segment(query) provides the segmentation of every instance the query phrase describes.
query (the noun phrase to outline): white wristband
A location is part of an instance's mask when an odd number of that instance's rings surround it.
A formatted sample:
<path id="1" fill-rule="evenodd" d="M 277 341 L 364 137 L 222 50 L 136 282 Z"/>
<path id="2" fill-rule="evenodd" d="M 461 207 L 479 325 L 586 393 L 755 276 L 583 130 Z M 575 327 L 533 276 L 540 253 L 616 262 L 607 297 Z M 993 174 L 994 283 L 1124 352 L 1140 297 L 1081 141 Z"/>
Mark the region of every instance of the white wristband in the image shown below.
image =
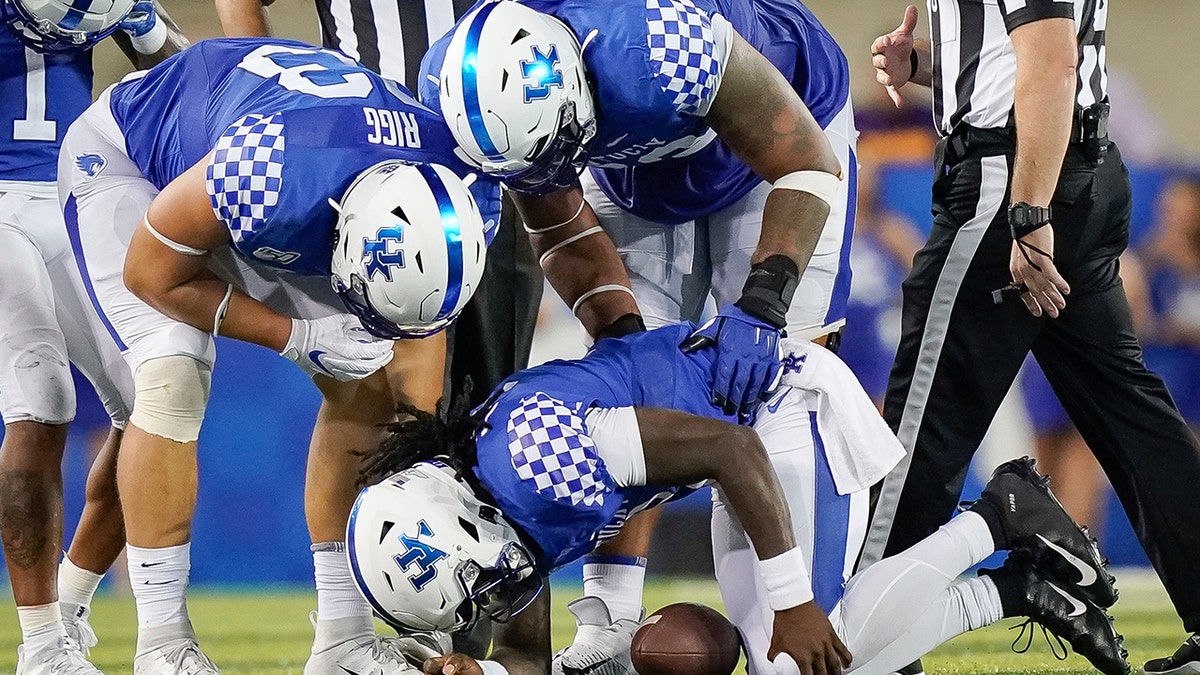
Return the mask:
<path id="1" fill-rule="evenodd" d="M 821 171 L 795 171 L 781 177 L 774 182 L 772 189 L 783 189 L 806 192 L 812 194 L 832 206 L 836 199 L 841 180 L 838 176 Z"/>
<path id="2" fill-rule="evenodd" d="M 487 660 L 478 660 L 477 663 L 480 667 L 484 675 L 508 675 L 508 672 L 505 666 L 499 662 Z"/>
<path id="3" fill-rule="evenodd" d="M 547 260 L 550 256 L 559 250 L 589 236 L 602 233 L 603 231 L 602 226 L 596 225 L 572 236 L 554 245 L 539 258 L 539 266 L 544 268 Z"/>
<path id="4" fill-rule="evenodd" d="M 632 298 L 634 295 L 631 289 L 626 286 L 619 284 L 605 284 L 591 289 L 580 296 L 573 304 L 571 308 L 572 314 L 576 315 L 579 308 L 585 301 L 598 294 L 606 292 L 623 292 L 629 294 Z"/>
<path id="5" fill-rule="evenodd" d="M 158 52 L 164 45 L 168 36 L 168 31 L 161 18 L 158 18 L 149 32 L 140 36 L 130 36 L 130 41 L 134 49 L 139 53 L 145 55 L 152 55 Z"/>
<path id="6" fill-rule="evenodd" d="M 760 573 L 767 591 L 768 606 L 774 611 L 782 611 L 812 601 L 814 596 L 803 550 L 798 547 L 769 559 L 759 561 Z"/>

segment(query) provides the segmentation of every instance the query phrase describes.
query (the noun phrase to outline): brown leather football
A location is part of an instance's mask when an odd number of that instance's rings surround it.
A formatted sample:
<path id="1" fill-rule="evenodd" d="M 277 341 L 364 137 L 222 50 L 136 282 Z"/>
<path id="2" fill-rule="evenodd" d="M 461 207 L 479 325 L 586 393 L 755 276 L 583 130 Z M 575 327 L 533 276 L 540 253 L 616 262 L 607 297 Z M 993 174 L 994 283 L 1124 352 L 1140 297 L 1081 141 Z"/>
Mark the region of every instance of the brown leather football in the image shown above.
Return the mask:
<path id="1" fill-rule="evenodd" d="M 676 603 L 660 609 L 645 620 L 634 635 L 631 647 L 631 657 L 634 668 L 639 675 L 730 675 L 737 666 L 741 651 L 739 635 L 733 625 L 721 614 L 709 607 L 693 603 Z"/>

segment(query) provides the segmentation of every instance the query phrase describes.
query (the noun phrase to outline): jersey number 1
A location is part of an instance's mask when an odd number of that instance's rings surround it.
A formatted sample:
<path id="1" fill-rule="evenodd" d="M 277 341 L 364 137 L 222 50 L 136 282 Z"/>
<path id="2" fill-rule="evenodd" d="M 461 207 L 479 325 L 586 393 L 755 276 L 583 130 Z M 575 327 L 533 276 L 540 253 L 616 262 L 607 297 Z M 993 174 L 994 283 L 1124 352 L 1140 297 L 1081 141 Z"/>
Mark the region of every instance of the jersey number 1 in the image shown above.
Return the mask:
<path id="1" fill-rule="evenodd" d="M 25 118 L 13 120 L 13 140 L 32 141 L 52 141 L 56 140 L 57 128 L 55 121 L 46 119 L 46 71 L 43 55 L 26 47 L 25 51 L 26 71 L 26 97 Z"/>

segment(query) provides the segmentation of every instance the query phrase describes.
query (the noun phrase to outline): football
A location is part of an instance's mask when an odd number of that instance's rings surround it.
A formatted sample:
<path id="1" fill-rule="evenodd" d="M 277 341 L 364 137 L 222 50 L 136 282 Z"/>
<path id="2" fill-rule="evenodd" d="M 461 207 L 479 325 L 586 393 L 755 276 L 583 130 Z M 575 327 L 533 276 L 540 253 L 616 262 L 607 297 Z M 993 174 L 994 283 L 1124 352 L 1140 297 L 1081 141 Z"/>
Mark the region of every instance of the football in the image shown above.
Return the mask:
<path id="1" fill-rule="evenodd" d="M 634 635 L 631 646 L 632 665 L 639 675 L 730 675 L 738 664 L 741 648 L 739 635 L 733 625 L 721 614 L 709 607 L 693 603 L 676 603 L 660 609 L 645 620 Z"/>

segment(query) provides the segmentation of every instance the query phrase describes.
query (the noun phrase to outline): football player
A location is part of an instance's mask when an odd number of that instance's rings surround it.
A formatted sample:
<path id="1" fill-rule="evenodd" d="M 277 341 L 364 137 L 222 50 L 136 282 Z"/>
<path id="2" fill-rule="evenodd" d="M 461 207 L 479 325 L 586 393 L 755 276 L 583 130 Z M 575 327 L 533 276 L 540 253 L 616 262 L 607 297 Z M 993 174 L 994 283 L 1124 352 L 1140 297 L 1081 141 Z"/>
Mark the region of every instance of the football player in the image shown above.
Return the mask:
<path id="1" fill-rule="evenodd" d="M 5 261 L 0 266 L 0 408 L 6 429 L 0 452 L 0 533 L 22 633 L 16 672 L 22 675 L 60 674 L 91 675 L 100 672 L 84 658 L 95 637 L 87 623 L 90 599 L 109 564 L 124 544 L 113 479 L 116 442 L 129 411 L 116 382 L 129 379 L 116 348 L 86 342 L 88 316 L 73 288 L 74 269 L 55 189 L 58 150 L 67 127 L 92 101 L 92 46 L 111 34 L 137 67 L 150 67 L 188 44 L 166 15 L 150 1 L 108 0 L 74 4 L 60 0 L 1 0 L 0 9 L 0 107 L 5 125 L 0 131 L 0 247 Z M 95 385 L 115 425 L 88 481 L 89 504 L 82 521 L 111 532 L 95 545 L 72 547 L 58 568 L 62 537 L 62 464 L 68 424 L 75 416 L 75 395 L 68 363 L 73 361 Z"/>
<path id="2" fill-rule="evenodd" d="M 952 637 L 1010 616 L 1023 615 L 1042 623 L 1108 675 L 1128 673 L 1123 646 L 1103 608 L 1116 601 L 1115 589 L 1094 541 L 1068 517 L 1028 459 L 1011 461 L 996 471 L 979 501 L 928 539 L 856 576 L 850 575 L 865 533 L 868 489 L 904 452 L 844 363 L 819 346 L 799 340 L 785 341 L 782 384 L 749 428 L 710 402 L 717 367 L 711 349 L 685 354 L 676 348 L 695 328 L 686 324 L 599 342 L 589 355 L 579 361 L 558 361 L 519 373 L 500 386 L 486 404 L 469 415 L 463 406 L 443 418 L 408 408 L 368 470 L 368 480 L 383 480 L 361 492 L 348 524 L 351 566 L 363 592 L 381 616 L 400 629 L 460 629 L 485 616 L 501 623 L 490 659 L 480 662 L 458 653 L 432 659 L 424 665 L 430 675 L 541 675 L 550 669 L 549 600 L 543 581 L 552 571 L 588 553 L 638 511 L 690 492 L 699 483 L 712 481 L 721 525 L 714 524 L 714 563 L 724 603 L 744 642 L 751 675 L 774 673 L 890 673 Z M 1011 551 L 1007 564 L 978 578 L 956 580 L 966 570 L 1002 548 Z"/>
<path id="3" fill-rule="evenodd" d="M 285 40 L 211 40 L 109 89 L 70 127 L 60 158 L 60 195 L 71 244 L 90 309 L 104 326 L 96 338 L 119 347 L 133 374 L 132 414 L 120 448 L 117 477 L 139 624 L 135 674 L 216 673 L 216 667 L 200 650 L 186 610 L 190 529 L 196 494 L 196 443 L 207 402 L 217 334 L 266 346 L 295 362 L 312 377 L 324 397 L 309 451 L 305 501 L 318 589 L 316 639 L 306 673 L 395 672 L 407 667 L 396 649 L 375 636 L 369 609 L 353 586 L 344 553 L 344 522 L 354 498 L 359 450 L 379 440 L 378 425 L 393 418 L 395 400 L 425 405 L 435 384 L 405 377 L 405 358 L 391 363 L 394 348 L 415 359 L 437 339 L 392 341 L 433 335 L 451 322 L 471 295 L 482 271 L 488 237 L 483 212 L 492 223 L 499 189 L 486 178 L 465 184 L 472 170 L 454 156 L 454 141 L 439 116 L 419 105 L 407 92 L 335 52 Z"/>
<path id="4" fill-rule="evenodd" d="M 465 151 L 480 166 L 512 187 L 552 284 L 567 266 L 555 259 L 543 239 L 568 223 L 580 232 L 605 233 L 614 241 L 628 269 L 637 306 L 649 326 L 698 319 L 709 293 L 720 307 L 717 319 L 691 340 L 688 349 L 715 343 L 720 374 L 714 396 L 730 410 L 750 411 L 778 372 L 776 344 L 781 331 L 835 348 L 844 320 L 850 281 L 849 257 L 856 191 L 855 131 L 849 93 L 849 69 L 840 47 L 809 10 L 796 0 L 621 0 L 601 4 L 563 0 L 481 3 L 431 49 L 423 65 L 422 100 L 438 106 Z M 641 591 L 651 523 L 640 519 L 584 565 L 584 593 L 602 599 L 614 624 L 594 625 L 595 612 L 580 617 L 578 641 L 558 659 L 564 667 L 595 668 L 618 626 L 626 645 L 641 615 Z"/>

